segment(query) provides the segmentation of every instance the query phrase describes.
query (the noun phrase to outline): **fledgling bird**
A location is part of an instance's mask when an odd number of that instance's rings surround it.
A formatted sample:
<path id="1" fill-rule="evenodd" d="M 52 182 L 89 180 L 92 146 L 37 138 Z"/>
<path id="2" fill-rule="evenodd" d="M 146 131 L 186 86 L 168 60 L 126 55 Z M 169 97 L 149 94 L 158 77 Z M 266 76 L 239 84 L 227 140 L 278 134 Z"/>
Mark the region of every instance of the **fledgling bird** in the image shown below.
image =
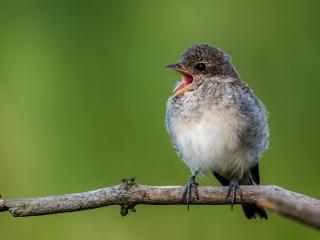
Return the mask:
<path id="1" fill-rule="evenodd" d="M 264 152 L 268 147 L 269 140 L 268 115 L 263 104 L 245 82 L 241 80 L 228 55 L 216 47 L 204 44 L 199 44 L 191 47 L 186 50 L 176 64 L 166 65 L 167 69 L 174 70 L 181 74 L 181 80 L 174 89 L 174 93 L 167 102 L 166 119 L 166 125 L 174 147 L 177 153 L 191 170 L 192 174 L 186 186 L 183 197 L 189 206 L 193 188 L 198 198 L 197 185 L 195 179 L 198 173 L 206 174 L 212 173 L 222 185 L 230 187 L 227 197 L 231 197 L 232 205 L 235 200 L 237 192 L 242 196 L 239 185 L 255 185 L 260 183 L 258 162 Z M 268 219 L 265 210 L 254 204 L 242 204 L 245 215 L 249 219 L 258 217 Z"/>

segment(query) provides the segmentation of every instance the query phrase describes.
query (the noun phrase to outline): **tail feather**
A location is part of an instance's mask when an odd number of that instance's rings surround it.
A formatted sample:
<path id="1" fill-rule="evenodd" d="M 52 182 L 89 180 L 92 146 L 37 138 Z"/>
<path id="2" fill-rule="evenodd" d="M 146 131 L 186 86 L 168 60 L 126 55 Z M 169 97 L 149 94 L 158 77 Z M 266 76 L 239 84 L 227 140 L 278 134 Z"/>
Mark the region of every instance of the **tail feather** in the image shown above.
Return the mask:
<path id="1" fill-rule="evenodd" d="M 262 208 L 255 204 L 242 204 L 242 206 L 245 216 L 249 219 L 255 219 L 260 216 L 260 219 L 268 219 L 268 217 L 266 211 Z M 241 181 L 246 185 L 258 185 L 260 182 L 258 165 L 256 165 L 256 166 L 252 168 L 250 174 L 250 178 L 245 181 Z M 216 172 L 213 172 L 214 175 L 220 183 L 224 186 L 229 186 L 230 182 L 230 181 L 221 175 Z"/>
<path id="2" fill-rule="evenodd" d="M 260 217 L 260 219 L 268 219 L 268 217 L 266 211 L 262 208 L 258 206 L 255 204 L 242 204 L 242 206 L 244 213 L 248 219 L 256 219 L 256 217 Z"/>
<path id="3" fill-rule="evenodd" d="M 266 211 L 262 208 L 255 204 L 243 204 L 242 206 L 244 213 L 248 219 L 255 219 L 256 217 L 260 217 L 260 219 L 268 219 L 268 217 Z M 250 185 L 259 185 L 260 181 L 259 170 L 259 165 L 257 164 L 250 169 L 249 182 Z"/>

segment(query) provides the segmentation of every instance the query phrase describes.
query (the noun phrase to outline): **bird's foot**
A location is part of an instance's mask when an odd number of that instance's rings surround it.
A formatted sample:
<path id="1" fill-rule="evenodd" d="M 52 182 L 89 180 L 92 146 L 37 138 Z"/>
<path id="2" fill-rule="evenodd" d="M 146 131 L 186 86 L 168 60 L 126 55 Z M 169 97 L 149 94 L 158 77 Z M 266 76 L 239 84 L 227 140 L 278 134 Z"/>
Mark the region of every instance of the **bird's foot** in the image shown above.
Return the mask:
<path id="1" fill-rule="evenodd" d="M 231 180 L 229 186 L 228 192 L 226 198 L 232 197 L 231 198 L 231 209 L 233 209 L 233 206 L 236 201 L 236 194 L 238 193 L 240 197 L 241 201 L 242 199 L 242 192 L 239 185 L 239 181 L 237 180 Z"/>
<path id="2" fill-rule="evenodd" d="M 189 211 L 189 204 L 191 201 L 192 193 L 192 189 L 196 190 L 195 191 L 196 199 L 199 200 L 198 189 L 197 191 L 198 183 L 197 184 L 195 180 L 196 176 L 197 175 L 192 175 L 189 179 L 188 182 L 185 187 L 183 194 L 183 201 L 187 203 L 187 207 Z"/>

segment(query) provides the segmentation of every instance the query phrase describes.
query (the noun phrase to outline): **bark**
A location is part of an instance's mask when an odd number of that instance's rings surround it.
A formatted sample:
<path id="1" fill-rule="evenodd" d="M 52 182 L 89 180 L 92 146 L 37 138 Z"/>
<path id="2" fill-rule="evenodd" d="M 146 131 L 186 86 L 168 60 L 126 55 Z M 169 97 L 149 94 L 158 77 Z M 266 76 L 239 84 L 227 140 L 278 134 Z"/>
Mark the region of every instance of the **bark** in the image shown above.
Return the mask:
<path id="1" fill-rule="evenodd" d="M 120 185 L 107 187 L 87 192 L 69 194 L 36 198 L 8 199 L 0 199 L 0 211 L 9 211 L 14 217 L 20 217 L 44 215 L 85 210 L 113 205 L 121 205 L 120 213 L 123 216 L 127 215 L 129 210 L 135 211 L 135 206 L 139 204 L 158 205 L 179 205 L 186 204 L 182 198 L 184 187 L 178 186 L 157 186 L 137 185 L 132 177 L 131 179 L 123 179 Z M 237 194 L 235 204 L 248 203 L 253 203 L 284 216 L 316 228 L 320 230 L 320 201 L 316 199 L 275 186 L 263 186 L 241 186 L 242 198 Z M 231 199 L 227 197 L 228 187 L 222 187 L 202 186 L 198 187 L 199 199 L 196 199 L 193 193 L 191 205 L 214 205 L 231 204 Z"/>

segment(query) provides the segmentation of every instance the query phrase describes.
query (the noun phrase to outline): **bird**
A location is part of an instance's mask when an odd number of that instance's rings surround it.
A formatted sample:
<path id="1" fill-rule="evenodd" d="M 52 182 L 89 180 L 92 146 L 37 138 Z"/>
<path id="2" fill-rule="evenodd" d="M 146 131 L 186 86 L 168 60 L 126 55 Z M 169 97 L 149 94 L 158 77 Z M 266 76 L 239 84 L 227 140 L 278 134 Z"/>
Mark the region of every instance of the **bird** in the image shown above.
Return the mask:
<path id="1" fill-rule="evenodd" d="M 231 207 L 235 202 L 238 193 L 242 198 L 240 185 L 256 185 L 260 184 L 259 167 L 259 161 L 269 145 L 268 113 L 262 101 L 255 95 L 253 91 L 240 77 L 238 72 L 233 65 L 229 56 L 217 47 L 206 44 L 197 44 L 190 47 L 184 52 L 176 63 L 167 65 L 166 69 L 178 72 L 181 76 L 181 80 L 176 85 L 172 94 L 167 101 L 166 110 L 166 126 L 174 148 L 178 155 L 192 172 L 184 189 L 183 198 L 189 207 L 193 191 L 199 200 L 196 178 L 198 174 L 204 176 L 213 174 L 223 186 L 228 186 L 228 193 L 226 197 L 231 199 Z M 265 209 L 255 204 L 241 204 L 245 215 L 249 219 L 259 218 L 268 219 Z"/>

